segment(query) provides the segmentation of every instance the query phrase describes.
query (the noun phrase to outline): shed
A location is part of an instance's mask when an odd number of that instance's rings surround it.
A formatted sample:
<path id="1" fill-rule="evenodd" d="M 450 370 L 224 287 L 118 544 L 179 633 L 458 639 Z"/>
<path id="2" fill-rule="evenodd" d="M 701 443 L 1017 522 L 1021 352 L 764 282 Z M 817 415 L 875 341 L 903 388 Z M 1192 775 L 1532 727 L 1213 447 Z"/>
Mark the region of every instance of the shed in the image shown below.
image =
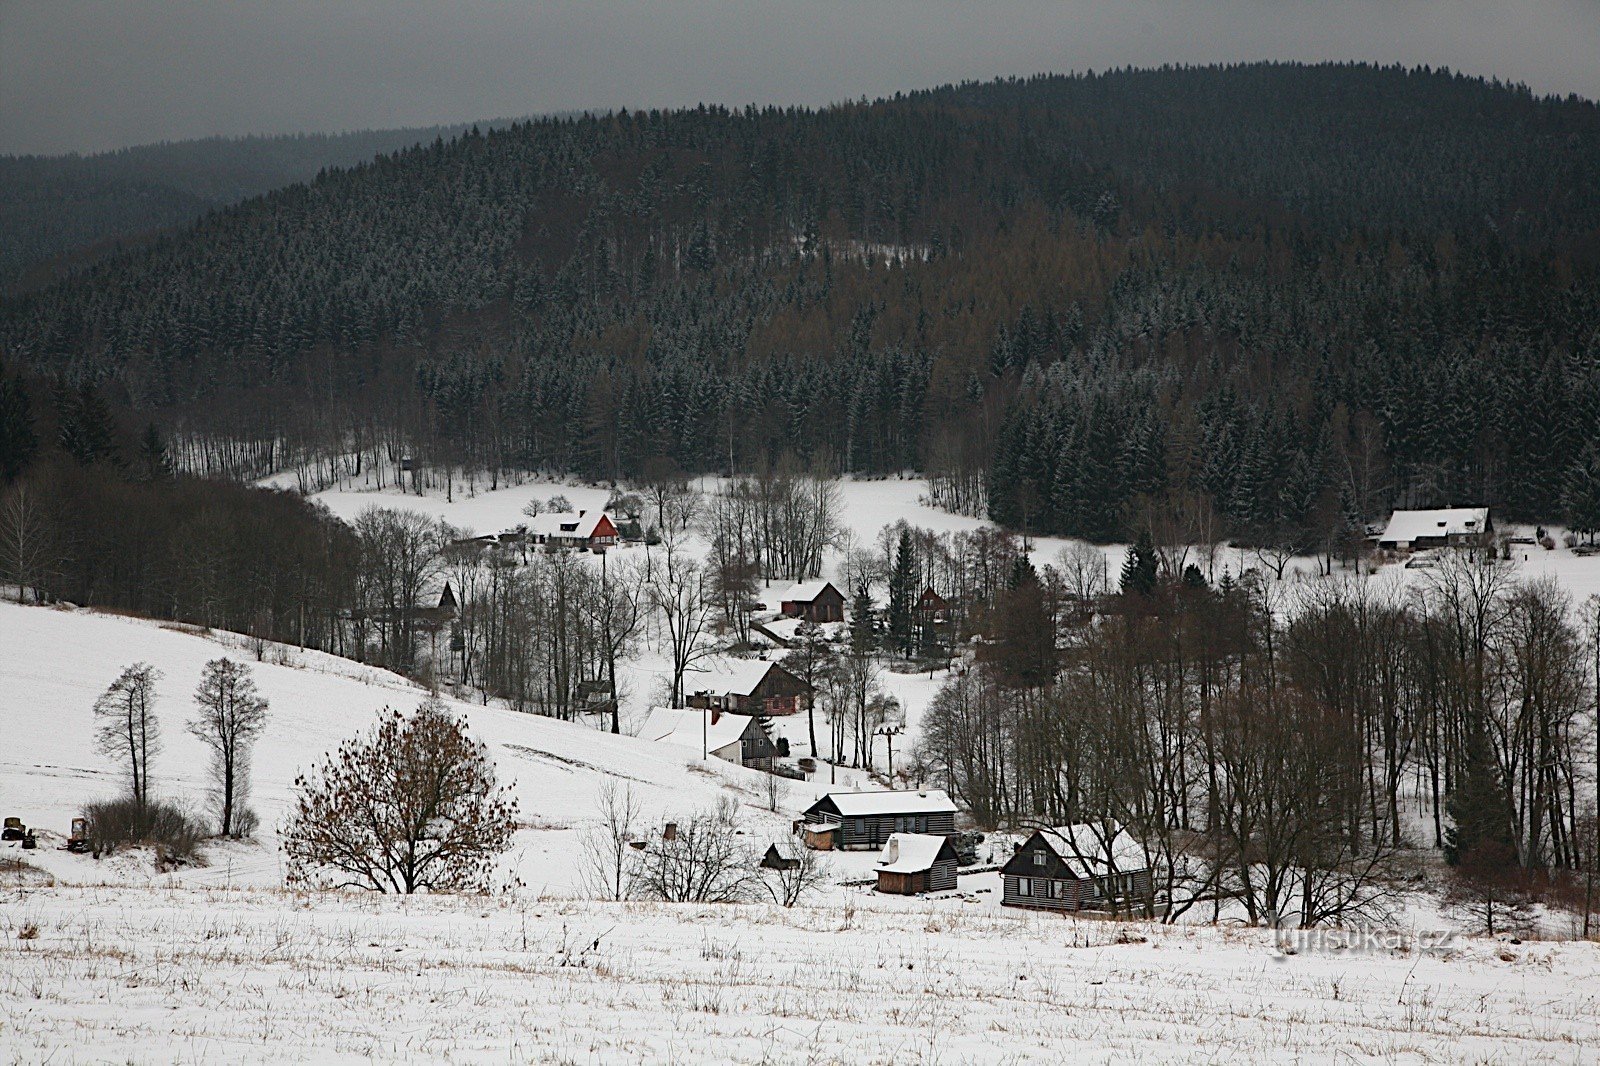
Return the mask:
<path id="1" fill-rule="evenodd" d="M 773 841 L 766 851 L 760 864 L 762 868 L 778 870 L 790 870 L 798 868 L 802 863 L 805 846 L 800 840 L 792 839 Z"/>
<path id="2" fill-rule="evenodd" d="M 1002 905 L 1035 909 L 1073 911 L 1147 897 L 1152 883 L 1144 851 L 1126 830 L 1112 823 L 1082 823 L 1038 830 L 1023 843 L 1001 869 L 1003 884 Z"/>
<path id="3" fill-rule="evenodd" d="M 958 859 L 950 838 L 942 835 L 910 833 L 896 833 L 891 835 L 884 848 L 884 857 L 877 870 L 877 891 L 891 894 L 915 895 L 927 892 L 952 890 L 956 889 Z"/>
<path id="4" fill-rule="evenodd" d="M 895 790 L 870 792 L 837 792 L 826 794 L 805 811 L 807 839 L 832 828 L 828 846 L 844 850 L 880 848 L 896 833 L 922 833 L 946 836 L 954 835 L 956 806 L 943 790 Z"/>

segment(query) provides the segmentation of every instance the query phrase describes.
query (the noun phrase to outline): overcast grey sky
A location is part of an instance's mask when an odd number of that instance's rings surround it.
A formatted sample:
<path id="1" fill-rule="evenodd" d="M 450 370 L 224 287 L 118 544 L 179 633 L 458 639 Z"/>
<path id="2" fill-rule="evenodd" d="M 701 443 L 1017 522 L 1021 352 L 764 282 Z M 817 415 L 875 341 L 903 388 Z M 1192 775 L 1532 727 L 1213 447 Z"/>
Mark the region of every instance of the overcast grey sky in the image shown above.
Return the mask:
<path id="1" fill-rule="evenodd" d="M 1120 66 L 1267 59 L 1358 59 L 1442 66 L 1529 83 L 1535 90 L 1600 97 L 1600 0 L 996 0 L 984 4 L 914 0 L 309 0 L 0 0 L 0 152 L 63 152 L 203 136 L 417 125 L 570 109 L 759 102 L 818 104 L 971 78 Z"/>

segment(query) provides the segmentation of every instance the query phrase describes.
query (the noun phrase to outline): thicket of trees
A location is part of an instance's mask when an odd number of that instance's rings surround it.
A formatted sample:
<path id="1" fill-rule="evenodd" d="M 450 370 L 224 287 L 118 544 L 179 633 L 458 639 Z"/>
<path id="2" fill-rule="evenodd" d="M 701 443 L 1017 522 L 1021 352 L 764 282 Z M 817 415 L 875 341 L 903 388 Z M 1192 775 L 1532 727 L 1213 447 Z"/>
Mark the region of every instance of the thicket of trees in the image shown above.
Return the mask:
<path id="1" fill-rule="evenodd" d="M 1593 758 L 1597 656 L 1594 603 L 1578 606 L 1551 580 L 1517 581 L 1509 568 L 1466 551 L 1446 555 L 1413 595 L 1381 580 L 1351 575 L 1284 584 L 1252 572 L 1242 584 L 1227 574 L 1213 586 L 1192 566 L 1159 565 L 1148 588 L 1136 578 L 1108 600 L 1100 623 L 1075 621 L 1077 599 L 1056 567 L 1037 573 L 1022 565 L 995 599 L 994 622 L 973 666 L 947 681 L 925 719 L 921 770 L 947 784 L 982 824 L 1090 822 L 1127 825 L 1152 853 L 1157 896 L 1148 903 L 1168 917 L 1237 900 L 1253 920 L 1308 923 L 1373 914 L 1398 848 L 1434 846 L 1482 881 L 1517 870 L 1593 870 Z"/>
<path id="2" fill-rule="evenodd" d="M 1403 503 L 1485 500 L 1514 518 L 1593 514 L 1597 481 L 1584 454 L 1600 426 L 1600 303 L 1594 233 L 1600 232 L 1600 110 L 1439 71 L 1256 64 L 969 84 L 822 110 L 704 108 L 522 123 L 399 152 L 214 214 L 187 231 L 0 306 L 0 350 L 37 370 L 100 383 L 121 403 L 158 412 L 185 464 L 237 476 L 308 461 L 318 478 L 348 476 L 360 462 L 413 460 L 419 480 L 546 467 L 616 478 L 668 461 L 681 470 L 752 471 L 791 451 L 805 463 L 861 472 L 926 467 L 939 500 L 1022 529 L 1120 537 L 1143 496 L 1202 495 L 1234 534 L 1313 546 L 1333 527 Z"/>

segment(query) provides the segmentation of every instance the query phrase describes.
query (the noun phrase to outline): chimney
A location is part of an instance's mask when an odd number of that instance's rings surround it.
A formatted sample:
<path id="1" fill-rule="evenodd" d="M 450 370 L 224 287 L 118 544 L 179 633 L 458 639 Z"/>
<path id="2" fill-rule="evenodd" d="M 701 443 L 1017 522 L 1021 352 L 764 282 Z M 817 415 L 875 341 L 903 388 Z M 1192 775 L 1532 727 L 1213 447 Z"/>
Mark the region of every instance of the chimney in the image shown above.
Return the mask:
<path id="1" fill-rule="evenodd" d="M 677 837 L 677 826 L 676 822 L 666 822 L 663 829 L 662 836 L 663 841 L 675 841 Z"/>

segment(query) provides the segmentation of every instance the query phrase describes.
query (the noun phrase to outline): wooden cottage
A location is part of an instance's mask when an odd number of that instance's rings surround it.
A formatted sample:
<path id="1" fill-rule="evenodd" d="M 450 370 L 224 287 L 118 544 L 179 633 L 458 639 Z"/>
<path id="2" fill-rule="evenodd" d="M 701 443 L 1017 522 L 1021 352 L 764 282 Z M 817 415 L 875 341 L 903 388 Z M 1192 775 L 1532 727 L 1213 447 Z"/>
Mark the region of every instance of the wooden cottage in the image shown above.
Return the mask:
<path id="1" fill-rule="evenodd" d="M 602 511 L 581 510 L 576 512 L 539 514 L 532 517 L 527 526 L 527 538 L 530 543 L 553 548 L 584 549 L 599 553 L 618 543 L 618 531 L 611 519 Z"/>
<path id="2" fill-rule="evenodd" d="M 891 835 L 884 848 L 883 859 L 877 870 L 877 891 L 890 894 L 917 895 L 925 892 L 948 891 L 956 889 L 958 860 L 951 838 L 947 836 L 911 833 L 896 833 Z"/>
<path id="3" fill-rule="evenodd" d="M 794 714 L 804 706 L 804 700 L 812 690 L 804 681 L 779 664 L 763 660 L 727 658 L 703 662 L 685 672 L 684 687 L 687 702 L 691 707 L 720 710 L 747 715 L 783 716 Z"/>
<path id="4" fill-rule="evenodd" d="M 928 587 L 920 594 L 915 609 L 923 624 L 943 625 L 950 620 L 950 603 L 932 588 Z"/>
<path id="5" fill-rule="evenodd" d="M 1400 552 L 1410 552 L 1443 547 L 1470 546 L 1488 543 L 1493 535 L 1493 526 L 1488 507 L 1428 510 L 1395 511 L 1378 540 L 1378 548 Z"/>
<path id="6" fill-rule="evenodd" d="M 818 580 L 796 584 L 780 595 L 780 613 L 785 616 L 803 619 L 816 623 L 838 622 L 844 619 L 845 597 L 831 582 Z"/>
<path id="7" fill-rule="evenodd" d="M 1002 867 L 1003 905 L 1036 909 L 1071 911 L 1109 907 L 1121 901 L 1146 898 L 1151 888 L 1150 874 L 1142 848 L 1125 830 L 1112 825 L 1084 824 L 1038 829 Z"/>
<path id="8" fill-rule="evenodd" d="M 942 790 L 828 793 L 805 811 L 805 833 L 808 844 L 820 850 L 880 849 L 894 833 L 909 833 L 954 836 L 956 806 Z"/>
<path id="9" fill-rule="evenodd" d="M 755 769 L 770 770 L 778 753 L 777 747 L 760 721 L 753 717 L 722 712 L 718 710 L 705 711 L 692 709 L 654 708 L 639 734 L 640 738 L 688 750 L 697 756 L 703 752 L 711 757 Z"/>

